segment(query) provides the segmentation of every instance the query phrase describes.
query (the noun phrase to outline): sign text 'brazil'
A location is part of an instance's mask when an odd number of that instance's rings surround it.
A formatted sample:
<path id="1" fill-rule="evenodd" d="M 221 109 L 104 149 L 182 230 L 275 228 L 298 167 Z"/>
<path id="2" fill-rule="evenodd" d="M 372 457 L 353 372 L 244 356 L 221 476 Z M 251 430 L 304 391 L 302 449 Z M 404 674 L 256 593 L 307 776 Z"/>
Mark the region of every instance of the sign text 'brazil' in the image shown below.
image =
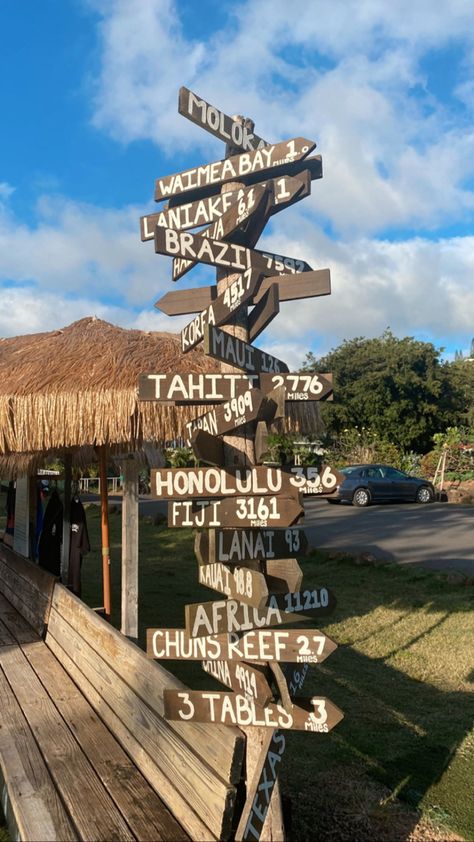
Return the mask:
<path id="1" fill-rule="evenodd" d="M 186 231 L 177 231 L 173 229 L 157 227 L 155 231 L 155 252 L 161 254 L 173 257 L 183 258 L 187 261 L 200 262 L 227 270 L 234 270 L 240 273 L 252 268 L 265 276 L 293 274 L 313 271 L 310 265 L 304 260 L 249 248 L 239 244 L 196 234 Z M 173 278 L 177 279 L 180 274 L 180 268 L 178 264 L 173 270 Z"/>
<path id="2" fill-rule="evenodd" d="M 248 178 L 257 175 L 257 180 L 272 177 L 272 170 L 300 160 L 306 158 L 316 145 L 313 141 L 299 137 L 253 151 L 192 168 L 185 171 L 157 179 L 155 185 L 155 200 L 159 201 L 173 195 L 182 194 L 212 186 L 216 188 L 215 193 L 218 189 L 223 183 L 237 181 L 245 183 Z"/>

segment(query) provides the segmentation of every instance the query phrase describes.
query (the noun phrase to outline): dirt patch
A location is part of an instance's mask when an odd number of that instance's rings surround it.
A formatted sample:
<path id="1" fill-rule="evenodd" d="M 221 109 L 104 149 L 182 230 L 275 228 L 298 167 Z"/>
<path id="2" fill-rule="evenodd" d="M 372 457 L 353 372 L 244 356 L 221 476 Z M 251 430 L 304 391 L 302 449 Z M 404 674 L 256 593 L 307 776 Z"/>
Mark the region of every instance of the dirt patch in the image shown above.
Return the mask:
<path id="1" fill-rule="evenodd" d="M 380 842 L 464 842 L 464 838 L 440 826 L 398 799 L 388 788 L 364 775 L 358 767 L 340 767 L 332 771 L 316 775 L 313 782 L 313 801 L 311 805 L 311 828 L 302 826 L 302 805 L 292 801 L 292 825 L 290 839 L 306 840 L 317 838 L 319 842 L 366 842 L 371 839 Z"/>
<path id="2" fill-rule="evenodd" d="M 467 480 L 459 483 L 453 481 L 445 483 L 444 491 L 446 492 L 448 502 L 453 503 L 474 504 L 474 480 Z"/>

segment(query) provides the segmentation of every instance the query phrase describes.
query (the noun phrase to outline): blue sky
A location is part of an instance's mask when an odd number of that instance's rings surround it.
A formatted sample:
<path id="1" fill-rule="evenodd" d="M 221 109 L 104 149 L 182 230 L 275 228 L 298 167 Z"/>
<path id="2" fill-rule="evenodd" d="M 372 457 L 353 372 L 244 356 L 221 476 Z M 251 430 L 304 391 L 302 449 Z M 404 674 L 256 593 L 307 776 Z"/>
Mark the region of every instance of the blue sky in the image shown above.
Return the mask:
<path id="1" fill-rule="evenodd" d="M 324 179 L 314 183 L 311 197 L 275 217 L 258 246 L 306 260 L 315 268 L 331 268 L 332 296 L 285 305 L 258 343 L 296 368 L 310 349 L 318 356 L 351 336 L 379 336 L 388 325 L 398 336 L 413 335 L 445 348 L 448 356 L 456 349 L 468 350 L 474 333 L 474 5 L 471 0 L 445 2 L 361 0 L 253 0 L 246 2 L 207 0 L 46 0 L 22 3 L 6 0 L 0 5 L 2 129 L 0 143 L 0 336 L 56 329 L 91 313 L 125 327 L 178 331 L 188 319 L 169 319 L 152 308 L 157 298 L 173 287 L 169 258 L 155 256 L 152 243 L 140 243 L 138 218 L 157 209 L 153 196 L 154 178 L 222 157 L 223 144 L 177 114 L 178 89 L 183 84 L 229 114 L 242 113 L 255 119 L 257 133 L 274 142 L 301 135 L 315 140 L 323 157 Z M 212 270 L 198 267 L 179 282 L 181 288 L 214 282 Z"/>

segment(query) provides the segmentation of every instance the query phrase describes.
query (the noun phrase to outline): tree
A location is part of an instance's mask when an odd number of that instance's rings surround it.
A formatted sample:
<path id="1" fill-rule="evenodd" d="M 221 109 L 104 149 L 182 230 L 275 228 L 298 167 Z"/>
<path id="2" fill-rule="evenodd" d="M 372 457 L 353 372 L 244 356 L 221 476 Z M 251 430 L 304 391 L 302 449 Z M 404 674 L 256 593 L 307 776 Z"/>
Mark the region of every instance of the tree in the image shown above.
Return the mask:
<path id="1" fill-rule="evenodd" d="M 332 372 L 334 379 L 334 401 L 322 404 L 322 416 L 328 433 L 338 435 L 348 428 L 369 428 L 381 438 L 391 442 L 402 451 L 412 450 L 423 453 L 430 449 L 434 433 L 458 423 L 465 408 L 465 401 L 449 370 L 449 364 L 440 361 L 440 351 L 431 344 L 408 337 L 399 340 L 388 328 L 381 337 L 370 339 L 360 337 L 346 341 L 319 360 L 309 353 L 303 366 L 304 371 Z"/>

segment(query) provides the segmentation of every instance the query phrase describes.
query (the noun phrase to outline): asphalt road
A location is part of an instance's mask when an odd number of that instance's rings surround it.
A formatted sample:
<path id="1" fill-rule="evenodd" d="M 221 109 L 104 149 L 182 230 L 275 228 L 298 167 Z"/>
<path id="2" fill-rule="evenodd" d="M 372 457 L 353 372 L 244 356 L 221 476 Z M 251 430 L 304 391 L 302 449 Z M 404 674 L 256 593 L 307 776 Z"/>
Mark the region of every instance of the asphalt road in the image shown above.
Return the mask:
<path id="1" fill-rule="evenodd" d="M 305 498 L 305 516 L 304 527 L 310 544 L 317 548 L 344 551 L 365 552 L 402 564 L 418 564 L 433 570 L 456 570 L 474 577 L 474 507 L 442 503 L 424 505 L 412 504 L 383 504 L 370 506 L 363 509 L 347 505 L 330 505 L 323 499 Z M 141 516 L 154 516 L 158 511 L 166 515 L 167 503 L 140 496 L 139 508 Z M 109 496 L 110 502 L 121 504 L 121 496 Z M 84 499 L 95 499 L 91 496 Z"/>
<path id="2" fill-rule="evenodd" d="M 401 564 L 418 564 L 433 570 L 456 570 L 474 577 L 474 507 L 442 503 L 424 505 L 412 504 L 388 504 L 374 505 L 363 509 L 346 505 L 330 505 L 322 499 L 316 500 L 305 498 L 305 530 L 312 547 L 345 551 L 369 552 L 378 557 L 386 558 Z"/>

